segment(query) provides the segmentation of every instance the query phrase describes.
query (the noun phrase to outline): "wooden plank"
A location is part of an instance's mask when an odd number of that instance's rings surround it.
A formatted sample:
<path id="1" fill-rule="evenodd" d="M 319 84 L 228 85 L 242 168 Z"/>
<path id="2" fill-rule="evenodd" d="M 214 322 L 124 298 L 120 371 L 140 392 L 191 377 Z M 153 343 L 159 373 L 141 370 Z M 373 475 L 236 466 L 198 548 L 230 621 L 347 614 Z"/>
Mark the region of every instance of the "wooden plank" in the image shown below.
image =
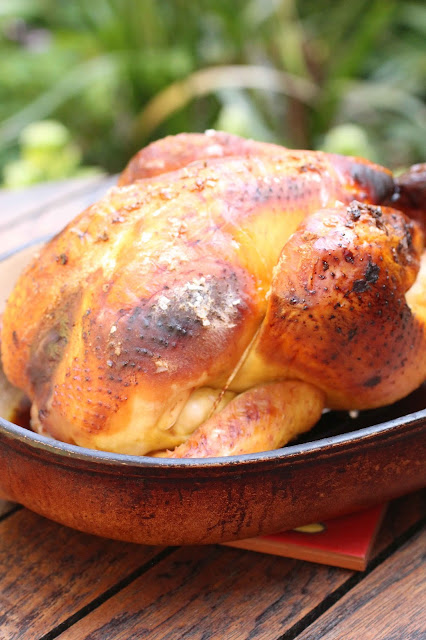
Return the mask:
<path id="1" fill-rule="evenodd" d="M 394 501 L 390 506 L 381 531 L 376 549 L 376 553 L 380 552 L 386 546 L 395 538 L 421 518 L 425 511 L 425 492 L 418 492 L 410 496 L 404 497 Z M 22 555 L 21 546 L 23 542 L 22 535 L 18 535 L 11 541 L 14 551 Z M 46 521 L 41 518 L 35 517 L 35 533 L 38 538 L 37 528 L 40 534 L 40 524 L 42 527 L 42 534 L 46 535 Z M 0 501 L 0 515 L 5 514 L 15 507 L 14 503 L 4 501 Z M 59 621 L 64 618 L 68 617 L 69 609 L 67 608 L 69 603 L 64 603 L 65 605 L 63 616 L 59 616 L 54 620 Z M 255 565 L 258 561 L 258 556 L 253 554 L 252 561 Z M 123 566 L 123 571 L 132 570 L 133 566 Z M 24 630 L 20 627 L 19 632 L 24 640 Z M 87 599 L 90 600 L 90 595 L 97 597 L 95 593 L 91 594 L 87 593 Z M 56 525 L 53 525 L 53 530 L 62 529 Z M 2 539 L 3 543 L 7 542 L 3 532 Z M 28 517 L 21 513 L 21 518 L 25 520 Z M 328 589 L 324 596 L 328 595 L 329 591 Z M 76 534 L 78 539 L 81 534 Z M 140 559 L 138 554 L 137 564 Z M 33 523 L 32 516 L 30 516 L 32 524 Z M 105 541 L 100 541 L 101 545 Z M 291 619 L 287 622 L 291 624 Z M 2 600 L 0 592 L 0 601 Z"/>
<path id="2" fill-rule="evenodd" d="M 56 203 L 76 193 L 89 190 L 94 188 L 96 184 L 102 182 L 106 177 L 102 175 L 97 175 L 42 183 L 27 188 L 17 189 L 0 189 L 0 231 L 7 224 L 23 217 L 30 215 L 39 208 L 46 207 Z"/>
<path id="3" fill-rule="evenodd" d="M 426 547 L 426 528 L 408 542 L 348 593 L 299 636 L 297 640 L 334 640 L 341 638 L 348 640 L 400 640 L 418 640 L 426 637 L 426 609 L 420 605 L 426 603 L 426 574 L 424 562 L 424 551 Z"/>
<path id="4" fill-rule="evenodd" d="M 385 517 L 373 548 L 372 556 L 372 560 L 395 540 L 423 518 L 426 512 L 426 490 L 421 490 L 408 495 L 396 499 L 389 504 Z"/>
<path id="5" fill-rule="evenodd" d="M 157 547 L 146 547 L 106 540 L 77 532 L 49 521 L 26 510 L 20 510 L 0 523 L 0 640 L 38 640 L 51 629 L 151 559 L 161 550 Z"/>
<path id="6" fill-rule="evenodd" d="M 179 550 L 59 636 L 61 640 L 127 640 L 131 638 L 159 640 L 189 640 L 263 638 L 269 640 L 280 637 L 301 620 L 352 576 L 354 572 L 260 554 L 217 547 L 189 548 Z M 389 508 L 375 551 L 375 556 L 421 518 L 424 512 L 424 493 L 419 492 L 395 501 Z"/>
<path id="7" fill-rule="evenodd" d="M 109 177 L 98 182 L 89 189 L 82 192 L 72 193 L 64 199 L 47 206 L 36 206 L 37 212 L 27 217 L 15 218 L 1 228 L 2 247 L 7 247 L 7 252 L 1 252 L 0 259 L 15 249 L 23 246 L 36 239 L 49 237 L 61 229 L 79 213 L 99 199 L 117 180 L 113 177 Z"/>
<path id="8" fill-rule="evenodd" d="M 156 640 L 188 640 L 264 638 L 278 638 L 298 619 L 323 600 L 325 596 L 343 583 L 351 574 L 349 570 L 337 569 L 223 547 L 210 546 L 181 548 L 94 611 L 59 636 L 60 640 L 129 640 L 134 638 Z"/>

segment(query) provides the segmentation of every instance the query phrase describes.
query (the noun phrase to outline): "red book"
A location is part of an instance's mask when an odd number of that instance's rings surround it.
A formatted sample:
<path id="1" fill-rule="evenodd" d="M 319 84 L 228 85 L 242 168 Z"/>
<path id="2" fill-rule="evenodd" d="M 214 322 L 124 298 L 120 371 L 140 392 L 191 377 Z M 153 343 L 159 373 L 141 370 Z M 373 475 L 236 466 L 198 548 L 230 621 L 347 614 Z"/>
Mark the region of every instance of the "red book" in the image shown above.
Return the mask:
<path id="1" fill-rule="evenodd" d="M 386 505 L 380 505 L 353 514 L 298 528 L 290 531 L 227 543 L 230 546 L 271 554 L 346 568 L 354 570 L 364 570 L 367 565 L 375 538 L 383 518 L 386 509 Z"/>

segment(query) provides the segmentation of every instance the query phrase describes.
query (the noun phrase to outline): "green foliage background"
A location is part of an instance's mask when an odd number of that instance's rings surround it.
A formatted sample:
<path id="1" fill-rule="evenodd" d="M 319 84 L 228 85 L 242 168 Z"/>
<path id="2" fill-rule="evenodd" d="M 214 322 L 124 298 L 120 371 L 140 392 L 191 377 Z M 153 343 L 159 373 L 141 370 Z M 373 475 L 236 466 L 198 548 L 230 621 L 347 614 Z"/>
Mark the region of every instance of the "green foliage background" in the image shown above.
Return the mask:
<path id="1" fill-rule="evenodd" d="M 419 1 L 381 0 L 179 0 L 0 0 L 0 167 L 18 157 L 20 133 L 30 122 L 53 118 L 66 125 L 86 164 L 100 166 L 111 172 L 119 171 L 135 151 L 152 139 L 181 131 L 200 131 L 213 126 L 256 138 L 274 141 L 291 147 L 322 148 L 361 154 L 391 167 L 402 167 L 426 158 L 426 6 Z"/>

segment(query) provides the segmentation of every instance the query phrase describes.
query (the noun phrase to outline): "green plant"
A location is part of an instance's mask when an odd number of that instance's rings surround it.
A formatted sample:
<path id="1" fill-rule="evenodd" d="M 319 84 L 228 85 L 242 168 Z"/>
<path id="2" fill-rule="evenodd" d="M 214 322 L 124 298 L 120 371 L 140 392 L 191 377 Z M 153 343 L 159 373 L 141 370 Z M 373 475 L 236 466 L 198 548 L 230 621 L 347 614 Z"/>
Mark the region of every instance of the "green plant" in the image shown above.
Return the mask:
<path id="1" fill-rule="evenodd" d="M 60 123 L 53 120 L 44 121 L 31 123 L 24 128 L 19 137 L 19 147 L 20 153 L 19 158 L 6 164 L 4 168 L 4 186 L 10 188 L 23 187 L 39 182 L 59 179 L 77 175 L 86 175 L 100 172 L 96 167 L 81 167 L 81 152 L 77 145 L 71 140 L 71 135 L 68 129 Z"/>
<path id="2" fill-rule="evenodd" d="M 156 137 L 184 130 L 200 130 L 215 126 L 296 147 L 333 148 L 333 143 L 393 167 L 409 164 L 424 159 L 426 149 L 425 110 L 426 64 L 424 45 L 426 34 L 426 9 L 422 3 L 391 0 L 243 0 L 200 0 L 196 3 L 179 0 L 78 0 L 69 3 L 50 0 L 2 0 L 0 7 L 0 45 L 3 63 L 0 67 L 0 164 L 4 165 L 17 158 L 19 134 L 32 121 L 53 118 L 65 124 L 87 163 L 103 166 L 107 171 L 118 171 L 138 148 Z"/>

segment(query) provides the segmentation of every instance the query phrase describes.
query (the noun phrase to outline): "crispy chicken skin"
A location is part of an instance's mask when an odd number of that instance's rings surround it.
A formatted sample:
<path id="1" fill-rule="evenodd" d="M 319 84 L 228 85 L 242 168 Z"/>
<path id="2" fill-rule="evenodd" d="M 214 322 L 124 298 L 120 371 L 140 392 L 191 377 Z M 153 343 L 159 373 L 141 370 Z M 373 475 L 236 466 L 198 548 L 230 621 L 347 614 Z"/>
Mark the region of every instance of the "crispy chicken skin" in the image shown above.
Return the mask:
<path id="1" fill-rule="evenodd" d="M 388 204 L 398 209 L 403 211 L 420 224 L 425 234 L 426 232 L 426 163 L 422 163 L 413 166 L 407 171 L 395 179 L 396 189 Z"/>
<path id="2" fill-rule="evenodd" d="M 267 312 L 256 342 L 233 384 L 233 389 L 254 385 L 253 371 L 264 381 L 269 376 L 304 380 L 325 390 L 328 407 L 363 409 L 391 403 L 400 395 L 405 396 L 425 380 L 426 346 L 425 321 L 419 303 L 412 298 L 413 313 L 404 296 L 415 282 L 424 239 L 418 228 L 392 209 L 361 204 L 355 201 L 349 206 L 315 212 L 302 223 L 284 247 L 275 271 Z M 244 380 L 247 371 L 250 380 Z"/>
<path id="3" fill-rule="evenodd" d="M 279 153 L 283 153 L 283 148 L 275 145 L 261 143 L 241 138 L 234 135 L 218 131 L 211 130 L 203 134 L 180 134 L 173 136 L 168 136 L 149 145 L 138 152 L 130 161 L 118 179 L 118 186 L 130 184 L 138 180 L 155 176 L 179 169 L 199 159 L 205 159 L 222 158 L 232 156 L 243 156 L 267 153 L 273 149 Z"/>
<path id="4" fill-rule="evenodd" d="M 32 426 L 40 432 L 81 446 L 125 453 L 193 457 L 225 455 L 276 448 L 316 423 L 324 406 L 352 409 L 387 404 L 409 393 L 426 378 L 424 295 L 423 285 L 410 297 L 410 287 L 416 280 L 424 240 L 418 225 L 399 211 L 373 206 L 392 199 L 396 187 L 391 172 L 363 160 L 310 151 L 292 151 L 273 145 L 253 142 L 218 132 L 173 136 L 146 147 L 130 162 L 116 187 L 50 241 L 20 278 L 6 306 L 2 334 L 2 361 L 8 380 L 25 391 L 32 401 Z"/>

